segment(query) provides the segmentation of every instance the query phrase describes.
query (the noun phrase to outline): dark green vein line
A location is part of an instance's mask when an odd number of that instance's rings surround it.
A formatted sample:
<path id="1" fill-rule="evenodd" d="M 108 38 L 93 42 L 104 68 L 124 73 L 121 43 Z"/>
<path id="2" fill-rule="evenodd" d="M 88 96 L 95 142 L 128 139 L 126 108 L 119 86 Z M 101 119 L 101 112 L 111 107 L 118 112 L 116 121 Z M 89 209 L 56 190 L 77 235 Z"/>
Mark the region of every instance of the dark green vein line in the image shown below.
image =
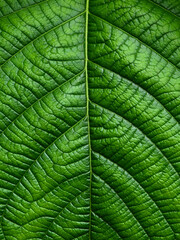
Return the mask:
<path id="1" fill-rule="evenodd" d="M 33 7 L 37 5 L 39 5 L 45 2 L 48 2 L 50 0 L 45 0 L 38 3 L 35 3 L 27 6 L 19 9 L 8 14 L 4 15 L 1 17 L 0 18 L 1 19 L 9 16 L 17 13 L 18 12 L 22 11 L 31 7 Z"/>
<path id="2" fill-rule="evenodd" d="M 85 192 L 88 190 L 84 190 L 86 191 L 81 192 L 65 205 L 62 209 L 55 217 L 52 222 L 51 222 L 47 228 L 47 229 L 44 234 L 44 236 L 42 236 L 43 238 L 47 236 L 49 231 L 51 227 L 54 223 L 55 221 L 61 214 L 74 200 L 80 196 Z"/>
<path id="3" fill-rule="evenodd" d="M 174 166 L 163 153 L 160 148 L 156 145 L 156 143 L 149 138 L 142 130 L 137 127 L 139 126 L 136 126 L 126 118 L 125 117 L 118 114 L 119 113 L 114 112 L 111 110 L 103 106 L 99 105 L 100 104 L 93 102 L 90 98 L 90 102 L 95 105 L 99 106 L 99 107 L 108 111 L 114 114 L 115 114 L 121 118 L 125 119 L 128 122 L 135 128 L 139 130 L 142 134 L 143 135 L 146 137 L 157 150 L 164 158 L 171 166 L 172 168 L 179 177 L 180 177 L 180 176 L 175 167 Z"/>
<path id="4" fill-rule="evenodd" d="M 72 181 L 81 177 L 82 176 L 87 176 L 87 173 L 83 173 L 85 172 L 82 173 L 77 175 L 70 178 L 67 178 L 59 183 L 57 183 L 57 185 L 49 190 L 48 192 L 44 192 L 46 193 L 39 198 L 34 201 L 35 203 L 35 201 L 37 202 L 42 200 L 40 199 L 42 199 L 47 195 L 50 193 L 54 192 L 53 191 L 58 189 L 59 187 L 60 189 L 60 184 L 67 183 L 71 182 Z M 84 159 L 80 159 L 79 162 L 82 162 L 83 160 Z M 29 223 L 28 221 L 27 223 L 23 224 L 25 225 Z M 32 222 L 34 220 L 33 218 Z"/>
<path id="5" fill-rule="evenodd" d="M 117 195 L 118 197 L 124 204 L 127 208 L 128 210 L 132 215 L 141 228 L 142 230 L 149 239 L 151 239 L 151 238 L 145 229 L 140 222 L 135 216 L 133 212 L 132 212 L 128 206 L 124 201 L 115 190 L 115 189 L 112 188 L 105 180 L 106 179 L 104 179 L 95 173 L 93 171 L 93 174 L 99 178 L 108 186 L 109 186 L 109 187 L 113 193 Z"/>
<path id="6" fill-rule="evenodd" d="M 20 52 L 29 45 L 34 42 L 38 39 L 52 31 L 59 27 L 64 25 L 69 22 L 77 18 L 85 13 L 85 11 L 84 11 L 79 14 L 69 19 L 64 22 L 59 24 L 45 32 L 41 34 L 31 41 L 25 45 L 24 44 L 23 48 L 19 49 L 17 52 L 12 55 L 2 64 L 0 66 L 1 67 L 11 60 L 14 56 Z"/>
<path id="7" fill-rule="evenodd" d="M 153 202 L 163 217 L 166 222 L 170 228 L 174 236 L 174 232 L 172 228 L 167 220 L 165 216 L 157 204 L 147 191 L 146 191 L 140 183 L 140 182 L 135 179 L 128 171 L 120 166 L 119 165 L 108 158 L 97 152 L 93 150 L 93 152 L 103 157 L 111 163 L 115 164 L 117 167 L 123 170 L 127 173 L 128 173 L 129 176 L 132 177 L 132 178 L 140 187 L 147 195 Z"/>
<path id="8" fill-rule="evenodd" d="M 162 55 L 160 55 L 162 54 L 156 51 L 158 50 L 156 50 L 150 46 L 146 44 L 146 43 L 130 33 L 119 27 L 109 22 L 105 19 L 98 16 L 92 13 L 90 13 L 91 15 L 100 20 L 105 22 L 107 24 L 114 28 L 115 28 L 123 32 L 127 35 L 128 35 L 132 38 L 135 39 L 146 47 L 150 49 L 152 51 L 158 55 L 168 63 L 172 65 L 174 69 L 175 67 L 178 70 L 180 70 L 180 68 L 174 64 L 174 63 L 169 60 Z"/>
<path id="9" fill-rule="evenodd" d="M 1 232 L 4 238 L 3 240 L 6 240 L 7 239 L 4 233 L 3 226 L 2 228 L 2 223 L 0 223 Z"/>
<path id="10" fill-rule="evenodd" d="M 11 122 L 9 124 L 0 134 L 1 137 L 9 127 L 10 126 L 29 109 L 34 106 L 37 102 L 41 101 L 42 99 L 46 97 L 50 94 L 54 92 L 56 90 L 61 87 L 65 84 L 69 82 L 75 78 L 81 75 L 85 70 L 83 68 L 83 70 L 71 78 L 67 80 L 60 85 L 59 85 L 50 91 L 48 92 L 40 98 L 38 99 L 34 102 L 27 108 L 22 112 Z"/>
<path id="11" fill-rule="evenodd" d="M 169 14 L 172 15 L 180 20 L 180 17 L 166 8 L 161 5 L 156 3 L 152 0 L 147 0 L 150 2 L 154 5 L 158 7 Z"/>
<path id="12" fill-rule="evenodd" d="M 112 226 L 100 216 L 96 213 L 93 211 L 94 216 L 95 215 L 100 219 L 107 225 L 117 234 L 120 239 L 123 239 L 121 235 L 120 237 L 120 234 L 115 230 L 113 226 Z"/>
<path id="13" fill-rule="evenodd" d="M 43 154 L 46 150 L 50 148 L 50 146 L 51 146 L 59 139 L 64 135 L 70 131 L 70 130 L 76 126 L 82 121 L 85 119 L 85 116 L 81 119 L 68 129 L 59 136 L 56 138 L 49 144 L 48 145 L 39 155 L 29 166 L 24 172 L 20 179 L 18 181 L 15 185 L 14 188 L 10 194 L 8 198 L 2 213 L 1 224 L 5 215 L 5 212 L 8 206 L 9 202 L 11 199 L 11 198 L 17 187 L 22 180 L 25 175 L 33 165 L 34 163 L 38 161 L 38 160 Z"/>
<path id="14" fill-rule="evenodd" d="M 91 60 L 87 60 L 90 62 L 91 62 L 96 65 L 104 69 L 117 75 L 127 81 L 138 87 L 147 93 L 162 106 L 173 119 L 174 120 L 178 123 L 178 119 L 176 119 L 176 117 L 172 115 L 170 111 L 154 96 L 153 96 L 151 92 L 147 91 L 148 90 L 144 88 L 140 85 L 139 85 L 132 80 L 127 78 L 127 77 L 122 76 L 117 72 L 114 71 L 99 64 Z"/>

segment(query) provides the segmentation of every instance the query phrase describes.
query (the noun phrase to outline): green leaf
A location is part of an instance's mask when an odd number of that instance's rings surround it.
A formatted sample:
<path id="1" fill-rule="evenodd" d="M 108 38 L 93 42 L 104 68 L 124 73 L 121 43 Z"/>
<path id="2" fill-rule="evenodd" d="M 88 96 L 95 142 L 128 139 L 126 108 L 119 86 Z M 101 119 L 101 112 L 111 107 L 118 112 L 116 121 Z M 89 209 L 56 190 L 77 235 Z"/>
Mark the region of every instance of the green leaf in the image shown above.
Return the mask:
<path id="1" fill-rule="evenodd" d="M 5 240 L 91 240 L 116 240 L 120 239 L 137 240 L 176 240 L 180 239 L 180 69 L 180 2 L 175 0 L 28 0 L 0 0 L 0 7 L 0 168 L 0 239 Z"/>

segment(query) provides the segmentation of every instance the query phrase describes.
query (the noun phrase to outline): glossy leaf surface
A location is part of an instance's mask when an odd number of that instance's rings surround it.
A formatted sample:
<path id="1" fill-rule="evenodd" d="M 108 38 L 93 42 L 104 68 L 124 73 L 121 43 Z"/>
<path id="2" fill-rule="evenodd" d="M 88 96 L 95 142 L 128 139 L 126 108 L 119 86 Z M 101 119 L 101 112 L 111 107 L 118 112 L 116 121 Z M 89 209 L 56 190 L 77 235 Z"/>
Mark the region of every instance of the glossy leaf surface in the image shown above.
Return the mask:
<path id="1" fill-rule="evenodd" d="M 176 0 L 88 0 L 0 0 L 0 7 L 0 168 L 0 240 L 74 240 L 116 240 L 121 239 L 136 240 L 169 240 L 180 239 L 180 76 L 180 2 Z"/>

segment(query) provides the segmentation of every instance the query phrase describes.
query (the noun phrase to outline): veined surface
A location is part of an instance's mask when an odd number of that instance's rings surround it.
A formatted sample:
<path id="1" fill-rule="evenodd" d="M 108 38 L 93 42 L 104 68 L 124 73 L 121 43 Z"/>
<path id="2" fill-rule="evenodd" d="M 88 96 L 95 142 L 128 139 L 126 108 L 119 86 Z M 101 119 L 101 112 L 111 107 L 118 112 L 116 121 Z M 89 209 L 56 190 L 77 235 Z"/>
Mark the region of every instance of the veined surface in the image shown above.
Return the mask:
<path id="1" fill-rule="evenodd" d="M 78 240 L 114 240 L 118 239 L 139 240 L 176 240 L 180 239 L 180 92 L 180 2 L 173 0 L 87 0 L 1 0 L 0 5 L 0 165 L 0 239 L 5 240 Z"/>

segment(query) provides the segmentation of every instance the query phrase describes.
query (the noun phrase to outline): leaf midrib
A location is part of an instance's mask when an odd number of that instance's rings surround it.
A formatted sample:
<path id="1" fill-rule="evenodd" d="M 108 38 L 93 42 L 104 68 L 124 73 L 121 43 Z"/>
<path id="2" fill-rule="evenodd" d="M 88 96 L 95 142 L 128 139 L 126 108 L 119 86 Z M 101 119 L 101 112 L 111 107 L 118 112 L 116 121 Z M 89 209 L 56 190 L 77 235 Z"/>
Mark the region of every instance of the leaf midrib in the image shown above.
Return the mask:
<path id="1" fill-rule="evenodd" d="M 91 147 L 90 130 L 89 112 L 89 102 L 88 77 L 88 26 L 89 8 L 89 0 L 86 0 L 86 8 L 85 27 L 85 69 L 86 75 L 85 73 L 86 83 L 86 101 L 87 103 L 86 108 L 87 112 L 86 113 L 88 128 L 88 135 L 89 153 L 89 165 L 90 177 L 89 175 L 90 183 L 89 189 L 90 197 L 90 204 L 89 209 L 90 207 L 89 218 L 89 239 L 91 239 L 91 227 L 92 203 L 92 166 L 91 151 Z"/>

